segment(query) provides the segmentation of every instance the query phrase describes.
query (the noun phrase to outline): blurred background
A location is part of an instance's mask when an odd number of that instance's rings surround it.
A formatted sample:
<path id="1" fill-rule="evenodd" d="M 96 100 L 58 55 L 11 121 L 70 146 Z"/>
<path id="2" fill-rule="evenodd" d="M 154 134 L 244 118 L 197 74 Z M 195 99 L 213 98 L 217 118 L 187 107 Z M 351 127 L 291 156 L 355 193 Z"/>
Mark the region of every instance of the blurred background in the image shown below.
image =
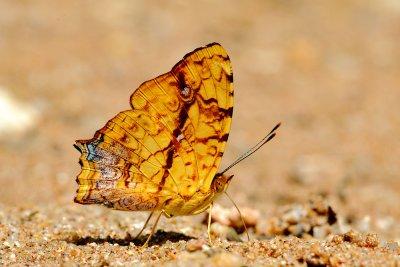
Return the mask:
<path id="1" fill-rule="evenodd" d="M 89 138 L 115 114 L 129 107 L 129 96 L 140 83 L 167 71 L 189 51 L 212 42 L 220 42 L 229 53 L 233 64 L 235 92 L 234 120 L 222 168 L 252 145 L 280 120 L 283 124 L 276 139 L 230 172 L 236 175 L 229 190 L 238 205 L 259 209 L 266 217 L 283 205 L 306 201 L 311 195 L 321 195 L 327 198 L 337 212 L 361 230 L 371 230 L 393 239 L 400 239 L 400 179 L 400 2 L 396 0 L 296 1 L 265 1 L 0 1 L 0 205 L 13 207 L 76 206 L 72 201 L 76 188 L 75 178 L 80 169 L 78 162 L 79 153 L 72 146 L 75 140 Z"/>

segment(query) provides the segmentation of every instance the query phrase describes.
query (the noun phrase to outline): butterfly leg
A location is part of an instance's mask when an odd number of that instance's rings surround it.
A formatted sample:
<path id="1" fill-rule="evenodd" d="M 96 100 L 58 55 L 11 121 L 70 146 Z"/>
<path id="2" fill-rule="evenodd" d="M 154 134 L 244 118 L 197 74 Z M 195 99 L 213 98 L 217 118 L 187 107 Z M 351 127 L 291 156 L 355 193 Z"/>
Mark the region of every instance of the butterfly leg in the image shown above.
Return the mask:
<path id="1" fill-rule="evenodd" d="M 164 212 L 164 210 L 161 210 L 161 211 L 157 217 L 155 222 L 152 228 L 151 232 L 148 237 L 146 241 L 142 247 L 147 247 L 150 240 L 154 233 L 158 223 L 161 216 Z"/>
<path id="2" fill-rule="evenodd" d="M 211 225 L 212 211 L 213 203 L 211 202 L 209 210 L 208 223 L 208 227 L 207 231 L 210 245 L 212 245 L 211 230 Z"/>
<path id="3" fill-rule="evenodd" d="M 147 226 L 150 220 L 154 213 L 154 211 L 152 211 L 146 220 L 144 225 L 140 231 L 135 237 L 135 239 L 139 238 L 139 237 Z"/>
<path id="4" fill-rule="evenodd" d="M 224 192 L 225 194 L 228 198 L 233 204 L 234 206 L 237 210 L 239 214 L 243 225 L 247 236 L 248 241 L 250 241 L 250 238 L 247 227 L 241 212 L 240 211 L 240 210 L 236 204 L 230 196 L 225 190 Z"/>

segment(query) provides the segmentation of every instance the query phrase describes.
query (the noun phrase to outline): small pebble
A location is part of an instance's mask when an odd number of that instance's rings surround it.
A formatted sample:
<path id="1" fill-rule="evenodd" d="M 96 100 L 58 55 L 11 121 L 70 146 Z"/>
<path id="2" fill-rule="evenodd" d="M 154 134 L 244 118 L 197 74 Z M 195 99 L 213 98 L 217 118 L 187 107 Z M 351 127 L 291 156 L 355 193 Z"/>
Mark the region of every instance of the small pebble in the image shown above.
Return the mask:
<path id="1" fill-rule="evenodd" d="M 223 253 L 218 253 L 212 256 L 212 264 L 213 266 L 230 267 L 242 266 L 243 265 L 243 261 L 241 257 L 237 255 L 231 253 L 221 252 Z"/>
<path id="2" fill-rule="evenodd" d="M 204 239 L 192 239 L 188 241 L 186 245 L 186 250 L 190 252 L 192 252 L 202 250 L 203 245 L 207 243 L 206 242 Z"/>

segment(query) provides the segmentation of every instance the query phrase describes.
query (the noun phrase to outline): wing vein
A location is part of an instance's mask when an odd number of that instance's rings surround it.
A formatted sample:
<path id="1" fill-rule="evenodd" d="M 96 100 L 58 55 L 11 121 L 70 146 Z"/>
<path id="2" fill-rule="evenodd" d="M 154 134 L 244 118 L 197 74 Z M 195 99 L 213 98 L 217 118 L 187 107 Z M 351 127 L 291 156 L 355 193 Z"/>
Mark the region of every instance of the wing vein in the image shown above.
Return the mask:
<path id="1" fill-rule="evenodd" d="M 162 114 L 161 113 L 145 96 L 143 92 L 142 92 L 139 87 L 139 93 L 140 91 L 141 95 L 151 106 L 158 114 Z M 161 115 L 161 117 L 164 121 L 164 123 L 160 123 L 164 126 L 164 128 L 169 130 L 170 133 L 172 138 L 176 138 L 175 137 L 172 130 L 168 125 L 165 121 L 163 117 Z M 187 169 L 185 163 L 181 154 L 178 149 L 177 147 L 176 150 L 178 154 L 181 161 L 185 167 L 185 172 L 186 176 L 188 176 Z M 165 91 L 157 81 L 155 78 L 154 80 L 157 86 L 161 89 L 163 93 L 167 95 Z M 167 107 L 165 106 L 163 102 L 160 103 L 164 106 L 165 110 L 169 111 Z M 174 122 L 174 120 L 170 117 L 168 112 L 167 113 L 167 115 L 172 122 Z M 156 117 L 155 119 L 157 119 Z"/>
<path id="2" fill-rule="evenodd" d="M 129 117 L 138 125 L 153 139 L 160 149 L 161 150 L 163 151 L 163 149 L 155 139 L 146 129 L 133 118 L 127 114 L 125 114 Z M 154 158 L 161 164 L 160 168 L 161 167 L 169 173 L 171 178 L 177 187 L 178 189 L 179 187 L 176 181 L 174 176 L 172 174 L 168 169 L 164 168 L 164 166 L 154 155 Z M 124 129 L 125 131 L 133 137 L 151 154 L 153 154 L 145 145 Z M 164 153 L 162 153 L 163 156 L 166 162 L 166 159 Z"/>

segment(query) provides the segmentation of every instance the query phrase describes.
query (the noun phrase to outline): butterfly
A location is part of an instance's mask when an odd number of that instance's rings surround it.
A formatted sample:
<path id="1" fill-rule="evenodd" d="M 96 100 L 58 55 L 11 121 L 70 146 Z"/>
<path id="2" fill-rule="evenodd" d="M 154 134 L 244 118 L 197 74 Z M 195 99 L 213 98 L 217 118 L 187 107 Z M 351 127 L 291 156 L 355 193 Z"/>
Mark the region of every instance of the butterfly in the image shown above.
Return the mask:
<path id="1" fill-rule="evenodd" d="M 234 96 L 232 67 L 230 59 L 224 48 L 219 43 L 211 43 L 204 47 L 200 47 L 187 54 L 168 72 L 141 84 L 133 93 L 130 98 L 131 109 L 120 112 L 95 133 L 93 138 L 86 140 L 77 140 L 75 146 L 81 153 L 79 161 L 82 169 L 76 180 L 79 186 L 74 202 L 82 204 L 101 204 L 113 209 L 131 211 L 151 211 L 139 236 L 155 212 L 159 213 L 150 235 L 145 244 L 149 241 L 162 214 L 168 217 L 198 214 L 211 207 L 216 197 L 226 190 L 233 176 L 228 176 L 218 170 L 228 138 L 232 120 Z"/>

